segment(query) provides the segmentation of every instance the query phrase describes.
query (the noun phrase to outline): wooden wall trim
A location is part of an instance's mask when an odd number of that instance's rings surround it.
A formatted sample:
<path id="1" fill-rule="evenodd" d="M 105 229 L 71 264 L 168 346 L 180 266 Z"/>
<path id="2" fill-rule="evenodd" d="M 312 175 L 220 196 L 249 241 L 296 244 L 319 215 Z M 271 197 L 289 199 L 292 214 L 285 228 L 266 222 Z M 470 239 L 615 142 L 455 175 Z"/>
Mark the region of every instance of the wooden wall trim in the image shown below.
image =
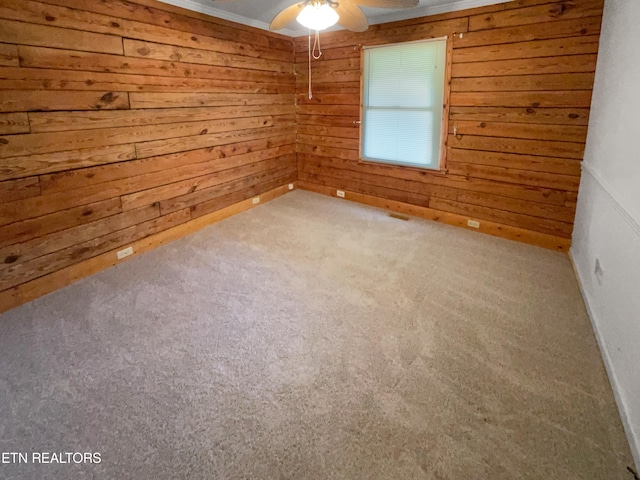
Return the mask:
<path id="1" fill-rule="evenodd" d="M 258 206 L 285 194 L 290 191 L 289 183 L 260 194 L 260 204 L 254 204 L 250 198 L 202 216 L 131 243 L 133 254 L 121 260 L 117 259 L 116 252 L 124 248 L 122 246 L 28 282 L 0 292 L 0 313 L 52 292 L 88 276 L 173 241 L 186 236 L 208 226 L 232 216 Z"/>
<path id="2" fill-rule="evenodd" d="M 447 148 L 449 127 L 450 101 L 452 77 L 453 44 L 455 33 L 454 31 L 453 34 L 446 37 L 446 42 L 445 78 L 443 96 L 443 115 L 441 128 L 440 149 L 440 153 L 439 166 L 441 170 L 446 169 L 447 163 Z"/>
<path id="3" fill-rule="evenodd" d="M 480 223 L 480 229 L 472 228 L 467 225 L 468 216 L 460 215 L 426 207 L 346 190 L 342 190 L 345 194 L 344 199 L 383 209 L 389 210 L 417 217 L 463 228 L 477 232 L 562 252 L 568 252 L 571 243 L 569 239 L 532 231 L 512 226 L 484 220 Z M 296 184 L 297 188 L 338 198 L 335 188 L 299 180 Z"/>

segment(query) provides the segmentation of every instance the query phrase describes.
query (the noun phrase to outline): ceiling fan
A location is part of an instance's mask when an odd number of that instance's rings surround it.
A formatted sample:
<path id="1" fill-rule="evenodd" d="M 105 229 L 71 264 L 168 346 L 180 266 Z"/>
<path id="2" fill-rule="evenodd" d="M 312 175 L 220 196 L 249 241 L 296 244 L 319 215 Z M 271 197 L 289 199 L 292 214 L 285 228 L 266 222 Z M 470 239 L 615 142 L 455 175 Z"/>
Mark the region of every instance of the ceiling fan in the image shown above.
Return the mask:
<path id="1" fill-rule="evenodd" d="M 323 30 L 337 23 L 346 29 L 356 32 L 361 32 L 367 30 L 369 25 L 366 16 L 359 6 L 387 8 L 410 8 L 418 5 L 418 0 L 341 0 L 337 1 L 329 0 L 306 0 L 285 8 L 273 19 L 270 25 L 270 30 L 278 30 L 285 27 L 295 19 L 304 26 L 314 30 Z"/>
<path id="2" fill-rule="evenodd" d="M 311 30 L 320 31 L 337 24 L 351 31 L 360 32 L 367 30 L 369 25 L 365 14 L 360 7 L 392 8 L 396 9 L 417 7 L 419 0 L 304 0 L 285 8 L 274 17 L 269 26 L 270 30 L 279 30 L 284 28 L 295 19 L 301 24 Z M 235 1 L 237 0 L 213 0 L 217 2 Z"/>

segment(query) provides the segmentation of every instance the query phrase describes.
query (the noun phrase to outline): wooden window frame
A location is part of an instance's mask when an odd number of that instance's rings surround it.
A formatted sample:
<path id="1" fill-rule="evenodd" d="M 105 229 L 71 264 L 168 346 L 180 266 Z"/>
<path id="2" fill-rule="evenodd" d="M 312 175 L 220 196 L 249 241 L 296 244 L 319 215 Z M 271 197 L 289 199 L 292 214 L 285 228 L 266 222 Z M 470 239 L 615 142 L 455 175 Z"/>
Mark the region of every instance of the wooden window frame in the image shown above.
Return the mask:
<path id="1" fill-rule="evenodd" d="M 447 144 L 449 125 L 449 118 L 451 87 L 451 77 L 452 65 L 453 43 L 454 33 L 446 36 L 425 38 L 416 41 L 396 42 L 387 44 L 375 45 L 376 46 L 388 46 L 442 39 L 446 41 L 445 50 L 445 71 L 443 97 L 443 109 L 441 125 L 440 151 L 438 168 L 433 168 L 421 167 L 417 165 L 406 165 L 383 161 L 377 162 L 363 158 L 362 148 L 363 130 L 363 120 L 364 67 L 364 46 L 360 46 L 360 87 L 359 120 L 357 121 L 359 128 L 359 142 L 358 163 L 362 164 L 383 165 L 400 168 L 411 169 L 436 173 L 446 172 L 447 150 Z"/>

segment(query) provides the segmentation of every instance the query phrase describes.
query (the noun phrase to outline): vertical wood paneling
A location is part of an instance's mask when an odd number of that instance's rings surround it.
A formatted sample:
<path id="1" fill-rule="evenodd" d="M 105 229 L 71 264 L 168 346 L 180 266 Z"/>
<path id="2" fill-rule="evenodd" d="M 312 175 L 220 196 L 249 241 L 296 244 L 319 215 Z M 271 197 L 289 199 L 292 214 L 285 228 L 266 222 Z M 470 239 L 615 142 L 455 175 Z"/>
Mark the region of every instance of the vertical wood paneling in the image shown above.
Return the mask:
<path id="1" fill-rule="evenodd" d="M 312 65 L 314 96 L 313 100 L 306 99 L 307 73 L 307 42 L 305 37 L 296 38 L 298 150 L 299 180 L 317 185 L 317 189 L 335 188 L 431 208 L 435 218 L 452 214 L 503 226 L 503 235 L 521 238 L 523 229 L 548 241 L 549 235 L 560 240 L 557 244 L 566 245 L 572 233 L 576 193 L 578 189 L 595 68 L 603 0 L 567 1 L 521 0 L 517 2 L 374 26 L 360 35 L 343 31 L 323 34 L 324 56 Z M 360 46 L 427 39 L 447 35 L 453 38 L 451 92 L 448 97 L 449 115 L 445 168 L 438 172 L 394 166 L 360 163 L 358 151 L 359 132 L 349 124 L 359 120 L 359 92 L 355 88 L 360 79 Z M 445 185 L 453 191 L 442 192 L 433 190 L 433 185 Z"/>
<path id="2" fill-rule="evenodd" d="M 103 0 L 94 3 L 82 0 L 0 1 L 0 295 L 10 298 L 10 290 L 56 272 L 63 272 L 115 250 L 255 196 L 296 179 L 295 144 L 295 93 L 293 40 L 278 35 L 189 12 L 152 0 Z"/>

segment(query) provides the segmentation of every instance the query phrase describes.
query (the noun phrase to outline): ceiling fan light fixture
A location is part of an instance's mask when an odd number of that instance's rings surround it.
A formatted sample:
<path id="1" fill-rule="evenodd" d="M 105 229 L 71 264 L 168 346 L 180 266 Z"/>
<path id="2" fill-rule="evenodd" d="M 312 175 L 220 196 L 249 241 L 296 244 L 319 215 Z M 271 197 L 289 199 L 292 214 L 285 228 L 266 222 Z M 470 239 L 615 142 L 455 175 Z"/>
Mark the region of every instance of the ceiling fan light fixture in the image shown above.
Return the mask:
<path id="1" fill-rule="evenodd" d="M 320 31 L 328 28 L 336 24 L 339 19 L 339 15 L 329 4 L 322 2 L 313 2 L 306 5 L 302 10 L 297 17 L 297 21 L 302 25 L 313 30 Z"/>

